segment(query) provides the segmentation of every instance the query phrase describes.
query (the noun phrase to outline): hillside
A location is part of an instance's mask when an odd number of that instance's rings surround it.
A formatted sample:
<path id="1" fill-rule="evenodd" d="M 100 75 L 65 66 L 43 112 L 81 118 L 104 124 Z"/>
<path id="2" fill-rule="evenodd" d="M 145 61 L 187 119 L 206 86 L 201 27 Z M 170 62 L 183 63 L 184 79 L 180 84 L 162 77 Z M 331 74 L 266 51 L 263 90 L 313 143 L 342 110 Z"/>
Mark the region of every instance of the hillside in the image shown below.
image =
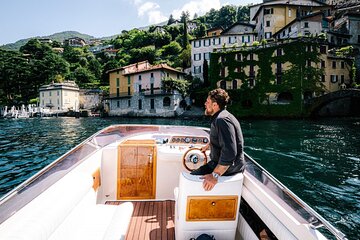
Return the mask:
<path id="1" fill-rule="evenodd" d="M 84 39 L 87 41 L 95 37 L 89 35 L 80 33 L 75 31 L 65 31 L 63 32 L 57 33 L 47 36 L 40 36 L 24 39 L 19 40 L 14 43 L 8 44 L 1 46 L 0 47 L 1 48 L 5 50 L 19 50 L 21 46 L 25 45 L 30 39 L 35 38 L 46 38 L 50 39 L 54 41 L 62 42 L 66 39 L 73 37 L 79 37 Z"/>

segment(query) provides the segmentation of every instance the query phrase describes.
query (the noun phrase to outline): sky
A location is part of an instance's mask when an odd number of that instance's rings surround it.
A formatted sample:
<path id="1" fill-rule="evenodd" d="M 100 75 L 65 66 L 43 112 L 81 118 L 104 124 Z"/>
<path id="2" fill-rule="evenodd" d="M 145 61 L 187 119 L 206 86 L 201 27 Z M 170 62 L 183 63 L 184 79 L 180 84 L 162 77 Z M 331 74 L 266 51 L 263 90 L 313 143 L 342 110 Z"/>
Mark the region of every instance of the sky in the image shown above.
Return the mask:
<path id="1" fill-rule="evenodd" d="M 261 3 L 263 0 L 154 0 L 0 0 L 0 45 L 12 43 L 22 39 L 41 36 L 45 36 L 64 31 L 76 31 L 93 36 L 96 38 L 110 36 L 121 33 L 122 30 L 129 30 L 138 27 L 142 27 L 166 21 L 167 21 L 171 13 L 176 20 L 180 17 L 182 11 L 189 11 L 191 19 L 196 12 L 199 16 L 203 15 L 212 8 L 219 9 L 223 6 L 231 4 L 236 6 Z"/>

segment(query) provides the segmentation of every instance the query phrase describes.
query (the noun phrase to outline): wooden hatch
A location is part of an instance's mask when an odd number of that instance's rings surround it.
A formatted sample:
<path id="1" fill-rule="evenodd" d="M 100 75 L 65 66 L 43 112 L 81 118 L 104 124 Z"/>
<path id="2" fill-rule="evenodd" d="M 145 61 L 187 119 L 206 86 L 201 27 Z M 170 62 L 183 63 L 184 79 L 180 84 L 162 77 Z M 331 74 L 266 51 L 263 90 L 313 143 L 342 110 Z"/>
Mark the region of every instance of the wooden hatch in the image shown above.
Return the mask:
<path id="1" fill-rule="evenodd" d="M 154 199 L 156 190 L 156 145 L 155 140 L 128 140 L 118 145 L 118 163 L 117 186 L 117 200 L 142 199 Z"/>
<path id="2" fill-rule="evenodd" d="M 189 221 L 232 221 L 236 219 L 237 208 L 238 202 L 238 196 L 189 196 L 187 200 L 187 205 L 186 220 Z"/>

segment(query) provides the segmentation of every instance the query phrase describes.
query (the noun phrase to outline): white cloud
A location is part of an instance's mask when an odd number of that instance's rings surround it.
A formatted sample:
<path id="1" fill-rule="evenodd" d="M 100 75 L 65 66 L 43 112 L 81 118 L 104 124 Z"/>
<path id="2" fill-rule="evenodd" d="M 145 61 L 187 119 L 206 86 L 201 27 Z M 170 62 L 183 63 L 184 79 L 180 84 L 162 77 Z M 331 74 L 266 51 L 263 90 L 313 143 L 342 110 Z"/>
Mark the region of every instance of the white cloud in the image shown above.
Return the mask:
<path id="1" fill-rule="evenodd" d="M 152 2 L 147 2 L 143 4 L 138 7 L 138 14 L 139 16 L 143 16 L 148 13 L 150 12 L 157 11 L 155 10 L 161 7 L 157 4 Z"/>
<path id="2" fill-rule="evenodd" d="M 132 0 L 133 4 L 136 6 L 139 18 L 140 17 L 145 17 L 145 15 L 148 19 L 148 22 L 152 24 L 161 22 L 167 20 L 168 18 L 164 16 L 160 10 L 160 5 L 154 2 L 149 2 L 151 1 L 144 2 L 141 0 Z"/>
<path id="3" fill-rule="evenodd" d="M 209 11 L 212 8 L 216 9 L 220 9 L 221 7 L 221 5 L 220 0 L 202 0 L 198 1 L 191 1 L 185 4 L 181 9 L 177 9 L 172 12 L 172 16 L 173 14 L 174 18 L 179 19 L 183 11 L 187 11 L 190 13 L 190 17 L 191 19 L 194 15 L 196 13 L 201 16 L 202 15 Z"/>

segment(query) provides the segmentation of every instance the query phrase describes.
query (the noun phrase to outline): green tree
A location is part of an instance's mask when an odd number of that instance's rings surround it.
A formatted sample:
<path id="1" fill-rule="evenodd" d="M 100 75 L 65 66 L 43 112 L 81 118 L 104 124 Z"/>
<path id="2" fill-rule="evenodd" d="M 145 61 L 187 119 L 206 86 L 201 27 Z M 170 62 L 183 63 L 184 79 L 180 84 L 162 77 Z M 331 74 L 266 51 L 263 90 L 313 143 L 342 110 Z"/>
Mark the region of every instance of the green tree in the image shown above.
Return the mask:
<path id="1" fill-rule="evenodd" d="M 223 27 L 225 29 L 229 27 L 237 21 L 236 17 L 237 13 L 237 10 L 235 6 L 226 5 L 226 6 L 221 7 L 221 8 L 219 11 L 219 17 L 216 25 L 219 26 Z"/>
<path id="2" fill-rule="evenodd" d="M 174 19 L 172 14 L 171 13 L 167 24 L 168 25 L 170 25 L 174 23 L 175 21 L 175 19 Z"/>
<path id="3" fill-rule="evenodd" d="M 206 25 L 204 23 L 200 23 L 194 31 L 194 35 L 196 38 L 200 38 L 206 36 Z"/>
<path id="4" fill-rule="evenodd" d="M 245 22 L 250 20 L 250 10 L 249 6 L 239 6 L 237 10 L 237 22 Z"/>

